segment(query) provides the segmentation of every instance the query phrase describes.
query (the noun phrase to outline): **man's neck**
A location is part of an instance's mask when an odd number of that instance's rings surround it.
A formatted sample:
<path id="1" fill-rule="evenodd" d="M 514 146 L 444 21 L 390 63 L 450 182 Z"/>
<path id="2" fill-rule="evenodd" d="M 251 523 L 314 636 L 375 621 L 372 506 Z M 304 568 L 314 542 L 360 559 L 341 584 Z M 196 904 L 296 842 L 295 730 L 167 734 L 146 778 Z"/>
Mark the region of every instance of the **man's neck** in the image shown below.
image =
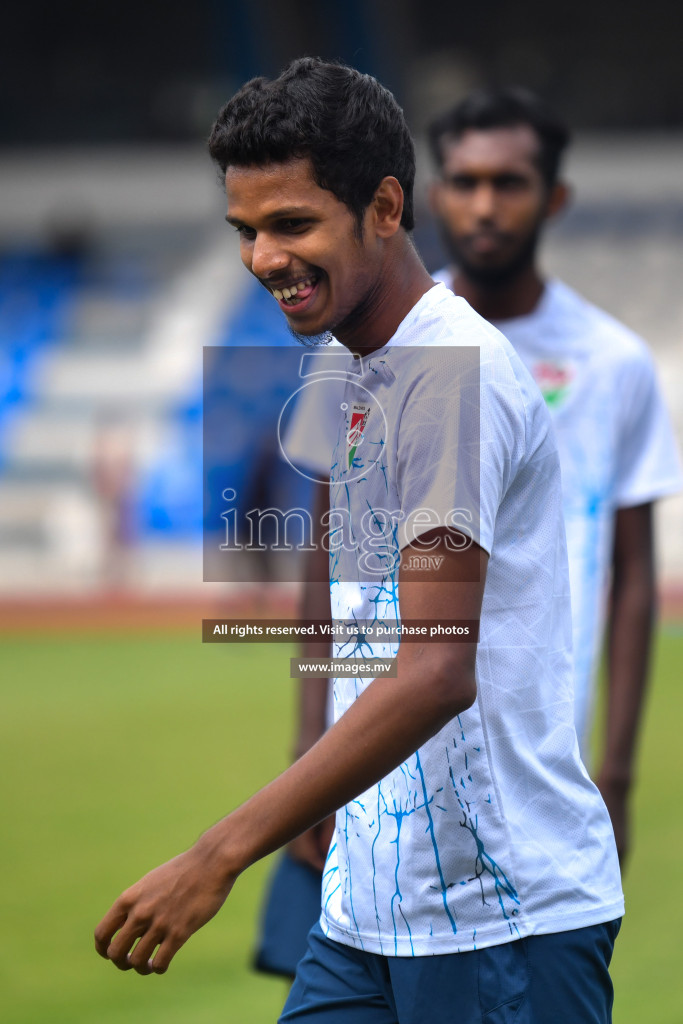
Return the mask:
<path id="1" fill-rule="evenodd" d="M 511 281 L 501 284 L 487 284 L 473 280 L 462 270 L 456 270 L 451 283 L 452 290 L 458 295 L 463 297 L 481 316 L 488 320 L 504 320 L 527 315 L 533 312 L 537 306 L 544 291 L 545 283 L 534 267 L 529 267 Z"/>
<path id="2" fill-rule="evenodd" d="M 357 310 L 353 320 L 343 325 L 343 329 L 334 332 L 336 338 L 353 353 L 369 354 L 383 347 L 393 336 L 401 323 L 420 299 L 434 284 L 410 240 L 406 238 L 404 246 L 396 247 L 394 257 L 387 262 L 374 290 L 364 305 Z"/>

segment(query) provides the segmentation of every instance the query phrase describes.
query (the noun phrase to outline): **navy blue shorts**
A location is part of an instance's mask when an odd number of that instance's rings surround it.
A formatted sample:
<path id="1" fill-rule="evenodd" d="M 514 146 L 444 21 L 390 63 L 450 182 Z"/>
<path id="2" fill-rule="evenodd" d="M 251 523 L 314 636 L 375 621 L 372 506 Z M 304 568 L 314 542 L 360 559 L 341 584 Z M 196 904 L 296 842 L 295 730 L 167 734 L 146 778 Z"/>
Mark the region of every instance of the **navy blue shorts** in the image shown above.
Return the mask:
<path id="1" fill-rule="evenodd" d="M 616 921 L 561 933 L 535 936 L 469 952 L 419 957 L 386 957 L 353 949 L 325 937 L 317 923 L 309 934 L 308 950 L 297 968 L 296 977 L 279 1024 L 500 1024 L 608 1024 L 612 1019 L 613 989 L 608 970 L 620 921 Z"/>
<path id="2" fill-rule="evenodd" d="M 321 908 L 321 873 L 306 865 L 293 860 L 286 851 L 279 859 L 270 877 L 262 909 L 260 929 L 253 962 L 255 969 L 268 973 L 294 978 L 298 962 L 306 952 L 308 935 L 312 925 L 319 920 Z"/>

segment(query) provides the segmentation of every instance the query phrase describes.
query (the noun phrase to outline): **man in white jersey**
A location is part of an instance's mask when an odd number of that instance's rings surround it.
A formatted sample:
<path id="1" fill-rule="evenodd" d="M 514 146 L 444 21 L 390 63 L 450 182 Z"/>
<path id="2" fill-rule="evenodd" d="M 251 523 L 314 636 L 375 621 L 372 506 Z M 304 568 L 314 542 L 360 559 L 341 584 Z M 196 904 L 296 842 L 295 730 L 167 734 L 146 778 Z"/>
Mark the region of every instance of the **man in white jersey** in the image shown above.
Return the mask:
<path id="1" fill-rule="evenodd" d="M 218 911 L 243 869 L 339 809 L 325 869 L 321 920 L 314 928 L 280 1021 L 334 1024 L 402 1024 L 495 1021 L 499 1024 L 611 1021 L 612 990 L 608 968 L 623 906 L 616 849 L 607 809 L 581 763 L 573 720 L 570 651 L 571 626 L 558 457 L 547 410 L 534 383 L 509 343 L 460 299 L 431 280 L 411 243 L 414 154 L 405 119 L 392 96 L 370 76 L 310 57 L 293 62 L 276 81 L 257 79 L 245 85 L 220 112 L 210 140 L 211 153 L 225 175 L 229 222 L 239 231 L 242 262 L 273 295 L 294 331 L 306 342 L 332 332 L 348 351 L 330 479 L 329 560 L 333 628 L 355 627 L 336 644 L 336 654 L 348 659 L 335 683 L 335 722 L 292 767 L 205 833 L 189 850 L 148 874 L 118 898 L 95 932 L 97 950 L 121 969 L 162 973 L 187 938 Z M 347 673 L 348 660 L 387 659 L 395 660 L 396 678 Z"/>
<path id="2" fill-rule="evenodd" d="M 429 125 L 429 140 L 438 175 L 430 196 L 452 264 L 432 276 L 463 297 L 507 337 L 541 389 L 554 422 L 560 456 L 571 585 L 576 725 L 583 756 L 587 763 L 597 667 L 608 593 L 609 607 L 607 661 L 608 680 L 604 753 L 595 777 L 611 814 L 622 863 L 628 850 L 628 796 L 633 781 L 635 749 L 646 684 L 656 598 L 652 502 L 681 488 L 681 475 L 675 441 L 647 346 L 632 332 L 558 280 L 545 280 L 538 267 L 537 248 L 545 223 L 565 207 L 569 189 L 559 178 L 561 159 L 569 138 L 567 128 L 544 103 L 527 90 L 510 88 L 475 92 Z"/>

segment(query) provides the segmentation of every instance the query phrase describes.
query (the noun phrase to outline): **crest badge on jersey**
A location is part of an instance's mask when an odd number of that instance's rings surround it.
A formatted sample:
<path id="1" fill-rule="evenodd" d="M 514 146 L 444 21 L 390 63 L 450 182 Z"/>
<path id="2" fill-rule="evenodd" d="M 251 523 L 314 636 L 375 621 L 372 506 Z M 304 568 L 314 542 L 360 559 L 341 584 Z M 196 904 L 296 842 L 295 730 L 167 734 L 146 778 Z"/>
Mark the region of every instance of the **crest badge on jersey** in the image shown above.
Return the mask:
<path id="1" fill-rule="evenodd" d="M 574 368 L 569 362 L 549 361 L 539 361 L 532 367 L 532 373 L 547 405 L 552 408 L 557 407 L 563 403 L 567 396 L 574 376 Z"/>
<path id="2" fill-rule="evenodd" d="M 352 467 L 356 452 L 364 440 L 364 432 L 371 410 L 371 406 L 364 403 L 356 402 L 352 404 L 350 412 L 350 424 L 347 436 L 347 469 Z"/>

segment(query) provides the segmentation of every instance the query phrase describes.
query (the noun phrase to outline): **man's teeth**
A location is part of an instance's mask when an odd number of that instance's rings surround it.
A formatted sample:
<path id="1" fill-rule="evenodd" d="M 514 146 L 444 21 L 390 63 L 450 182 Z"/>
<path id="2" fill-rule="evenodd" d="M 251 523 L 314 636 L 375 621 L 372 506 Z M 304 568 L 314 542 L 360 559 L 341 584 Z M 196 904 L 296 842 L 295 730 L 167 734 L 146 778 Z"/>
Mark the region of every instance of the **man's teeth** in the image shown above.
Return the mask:
<path id="1" fill-rule="evenodd" d="M 281 290 L 277 289 L 272 289 L 272 294 L 278 301 L 294 299 L 298 292 L 299 291 L 311 286 L 313 282 L 312 279 L 307 279 L 304 281 Z"/>

